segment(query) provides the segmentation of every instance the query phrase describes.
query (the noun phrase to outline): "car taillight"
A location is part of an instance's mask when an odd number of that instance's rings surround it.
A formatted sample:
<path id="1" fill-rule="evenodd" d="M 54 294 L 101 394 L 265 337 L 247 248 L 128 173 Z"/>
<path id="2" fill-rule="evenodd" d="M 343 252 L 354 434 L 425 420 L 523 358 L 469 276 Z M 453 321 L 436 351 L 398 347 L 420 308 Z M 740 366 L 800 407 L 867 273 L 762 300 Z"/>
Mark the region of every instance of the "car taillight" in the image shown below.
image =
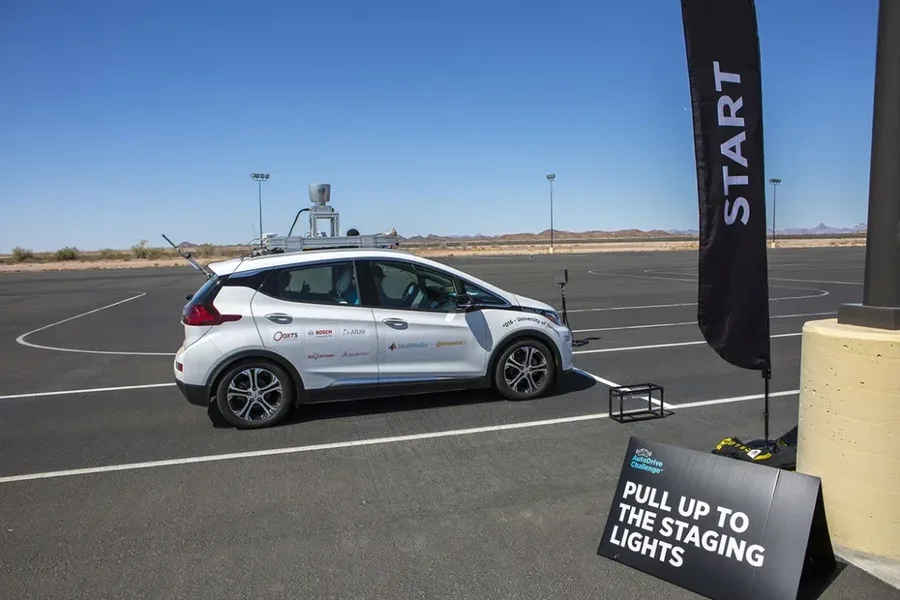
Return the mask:
<path id="1" fill-rule="evenodd" d="M 225 322 L 237 321 L 241 319 L 241 315 L 222 315 L 214 306 L 210 305 L 197 304 L 195 305 L 187 305 L 184 310 L 182 320 L 183 324 L 191 326 L 215 326 Z"/>

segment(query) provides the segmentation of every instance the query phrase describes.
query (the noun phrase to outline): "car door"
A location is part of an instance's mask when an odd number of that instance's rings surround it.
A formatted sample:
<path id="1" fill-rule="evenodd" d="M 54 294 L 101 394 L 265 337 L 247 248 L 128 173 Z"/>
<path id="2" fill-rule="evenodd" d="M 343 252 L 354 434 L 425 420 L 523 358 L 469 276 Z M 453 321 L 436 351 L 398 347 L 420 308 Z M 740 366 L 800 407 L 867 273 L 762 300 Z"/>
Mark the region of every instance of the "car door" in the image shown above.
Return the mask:
<path id="1" fill-rule="evenodd" d="M 399 259 L 373 259 L 365 260 L 365 269 L 360 270 L 373 286 L 373 314 L 378 342 L 378 359 L 380 383 L 401 383 L 413 381 L 435 381 L 441 379 L 467 379 L 481 377 L 485 371 L 489 347 L 486 323 L 482 314 L 476 311 L 467 313 L 457 309 L 455 300 L 457 287 L 456 278 L 451 274 L 411 261 Z"/>
<path id="2" fill-rule="evenodd" d="M 287 358 L 300 372 L 305 389 L 319 389 L 330 386 L 376 383 L 378 378 L 377 336 L 372 308 L 361 305 L 358 297 L 355 265 L 352 260 L 332 260 L 282 267 L 270 274 L 251 303 L 251 311 L 266 348 Z"/>

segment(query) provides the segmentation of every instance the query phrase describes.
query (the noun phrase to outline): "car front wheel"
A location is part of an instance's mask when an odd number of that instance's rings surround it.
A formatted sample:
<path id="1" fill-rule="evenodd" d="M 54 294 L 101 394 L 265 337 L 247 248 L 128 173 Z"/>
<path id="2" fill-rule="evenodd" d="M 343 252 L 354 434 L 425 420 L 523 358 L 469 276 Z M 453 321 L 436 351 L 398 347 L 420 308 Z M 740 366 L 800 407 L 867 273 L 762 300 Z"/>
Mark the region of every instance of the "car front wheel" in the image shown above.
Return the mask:
<path id="1" fill-rule="evenodd" d="M 216 390 L 216 402 L 223 417 L 230 423 L 238 428 L 251 429 L 271 426 L 281 421 L 290 410 L 294 399 L 294 385 L 289 373 L 267 360 L 243 362 L 228 369 L 221 379 Z"/>
<path id="2" fill-rule="evenodd" d="M 535 339 L 523 339 L 515 342 L 504 351 L 497 362 L 494 375 L 494 386 L 506 398 L 512 400 L 521 400 L 534 398 L 543 395 L 549 388 L 555 376 L 555 362 L 552 354 L 545 344 Z"/>

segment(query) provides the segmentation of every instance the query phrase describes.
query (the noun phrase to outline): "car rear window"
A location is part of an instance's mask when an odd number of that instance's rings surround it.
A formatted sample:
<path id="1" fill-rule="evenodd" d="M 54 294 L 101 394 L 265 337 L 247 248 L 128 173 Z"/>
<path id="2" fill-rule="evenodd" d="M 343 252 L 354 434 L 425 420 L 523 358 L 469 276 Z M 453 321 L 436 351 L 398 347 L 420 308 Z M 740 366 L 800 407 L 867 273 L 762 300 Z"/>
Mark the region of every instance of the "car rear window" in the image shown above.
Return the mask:
<path id="1" fill-rule="evenodd" d="M 208 301 L 208 299 L 214 292 L 220 282 L 221 278 L 215 275 L 210 278 L 194 293 L 189 302 L 191 305 L 201 304 Z"/>

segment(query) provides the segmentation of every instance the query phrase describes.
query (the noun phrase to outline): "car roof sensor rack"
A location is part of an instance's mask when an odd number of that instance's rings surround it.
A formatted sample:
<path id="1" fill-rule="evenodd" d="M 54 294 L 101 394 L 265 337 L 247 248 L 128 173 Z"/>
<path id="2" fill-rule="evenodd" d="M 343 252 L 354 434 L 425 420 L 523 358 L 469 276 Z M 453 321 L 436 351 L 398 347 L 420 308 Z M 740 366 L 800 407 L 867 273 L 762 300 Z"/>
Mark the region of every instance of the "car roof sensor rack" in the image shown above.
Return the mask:
<path id="1" fill-rule="evenodd" d="M 340 235 L 340 216 L 330 204 L 331 196 L 331 184 L 311 184 L 309 188 L 309 196 L 312 206 L 299 211 L 287 236 L 282 236 L 272 233 L 261 234 L 259 247 L 253 250 L 252 255 L 256 256 L 317 250 L 351 248 L 397 248 L 400 242 L 395 230 L 386 234 L 360 235 L 356 229 L 349 230 L 347 235 Z M 302 212 L 309 212 L 309 228 L 306 235 L 291 235 Z M 320 221 L 326 221 L 326 226 L 320 230 Z"/>
<path id="2" fill-rule="evenodd" d="M 257 255 L 278 254 L 317 250 L 348 248 L 396 248 L 399 244 L 399 236 L 389 235 L 372 235 L 320 237 L 280 236 L 268 235 L 262 239 L 261 247 L 253 253 Z"/>

